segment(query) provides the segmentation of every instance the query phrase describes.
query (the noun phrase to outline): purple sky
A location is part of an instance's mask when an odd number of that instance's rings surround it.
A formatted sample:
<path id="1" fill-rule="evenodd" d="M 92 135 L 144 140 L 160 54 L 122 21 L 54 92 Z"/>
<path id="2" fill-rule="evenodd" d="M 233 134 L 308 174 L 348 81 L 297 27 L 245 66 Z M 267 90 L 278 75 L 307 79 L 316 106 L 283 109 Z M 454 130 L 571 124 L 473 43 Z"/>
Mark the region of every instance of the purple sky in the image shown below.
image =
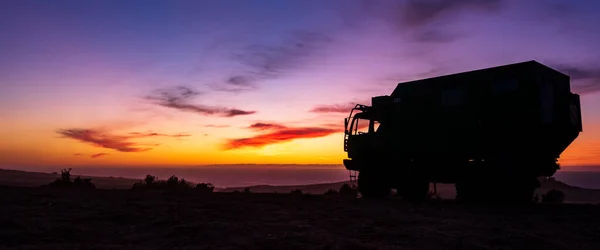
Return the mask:
<path id="1" fill-rule="evenodd" d="M 398 82 L 530 60 L 535 60 L 571 75 L 573 91 L 582 95 L 584 131 L 564 158 L 572 164 L 600 164 L 600 113 L 594 111 L 600 108 L 600 1 L 516 0 L 380 1 L 361 0 L 245 1 L 220 0 L 216 1 L 48 1 L 9 0 L 0 2 L 0 100 L 1 136 L 8 139 L 0 143 L 0 164 L 37 164 L 33 161 L 15 160 L 34 151 L 39 164 L 71 161 L 82 149 L 61 136 L 80 129 L 103 129 L 107 131 L 159 131 L 167 140 L 141 148 L 167 144 L 174 149 L 167 154 L 186 152 L 185 163 L 220 163 L 207 154 L 193 158 L 191 148 L 200 147 L 221 157 L 234 157 L 218 150 L 221 140 L 252 137 L 251 123 L 263 122 L 278 124 L 283 128 L 308 129 L 303 138 L 319 138 L 337 131 L 317 130 L 328 124 L 339 124 L 347 112 L 316 112 L 348 108 L 348 102 L 366 102 L 371 96 L 389 94 Z M 341 163 L 341 135 L 336 134 L 309 147 L 303 144 L 283 146 L 277 152 L 287 152 L 287 156 L 265 161 L 257 151 L 246 151 L 243 159 L 252 162 L 274 162 L 283 159 L 320 163 Z M 170 159 L 153 156 L 151 152 L 108 152 L 90 150 L 83 155 L 101 155 L 93 160 L 104 160 L 119 154 L 111 164 L 121 161 L 150 160 L 168 163 Z M 170 139 L 181 133 L 192 136 L 180 144 Z M 191 91 L 177 99 L 171 94 L 178 90 Z M 121 146 L 132 137 L 118 137 Z M 114 144 L 101 143 L 104 148 L 115 149 Z"/>

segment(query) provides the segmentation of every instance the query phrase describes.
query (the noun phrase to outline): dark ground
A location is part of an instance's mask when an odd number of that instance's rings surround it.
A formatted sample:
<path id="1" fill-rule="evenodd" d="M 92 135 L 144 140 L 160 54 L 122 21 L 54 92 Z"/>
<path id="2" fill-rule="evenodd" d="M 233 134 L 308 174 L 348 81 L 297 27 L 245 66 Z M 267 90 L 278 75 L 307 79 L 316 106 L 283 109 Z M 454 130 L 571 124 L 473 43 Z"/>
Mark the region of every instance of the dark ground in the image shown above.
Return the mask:
<path id="1" fill-rule="evenodd" d="M 394 200 L 376 202 L 341 197 L 311 196 L 295 196 L 287 194 L 270 194 L 216 193 L 210 194 L 115 190 L 71 191 L 34 188 L 0 187 L 0 248 L 5 249 L 243 249 L 491 249 L 600 249 L 600 206 L 576 204 L 540 204 L 498 207 L 479 205 L 464 205 L 448 201 L 417 204 Z"/>

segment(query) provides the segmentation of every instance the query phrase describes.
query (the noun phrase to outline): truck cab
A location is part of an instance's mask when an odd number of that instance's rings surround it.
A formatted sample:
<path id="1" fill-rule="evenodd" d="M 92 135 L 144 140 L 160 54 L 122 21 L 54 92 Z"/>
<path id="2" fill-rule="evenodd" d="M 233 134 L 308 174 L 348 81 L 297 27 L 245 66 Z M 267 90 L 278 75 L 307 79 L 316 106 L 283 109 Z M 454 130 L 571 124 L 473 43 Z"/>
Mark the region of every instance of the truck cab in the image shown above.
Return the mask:
<path id="1" fill-rule="evenodd" d="M 347 152 L 350 159 L 346 159 L 343 161 L 346 168 L 349 170 L 359 171 L 360 164 L 352 164 L 354 163 L 352 159 L 360 161 L 362 159 L 366 159 L 373 156 L 379 149 L 381 140 L 377 138 L 380 122 L 377 118 L 376 112 L 373 107 L 360 104 L 357 104 L 351 111 L 349 115 L 344 122 L 345 126 L 344 147 L 344 151 Z"/>

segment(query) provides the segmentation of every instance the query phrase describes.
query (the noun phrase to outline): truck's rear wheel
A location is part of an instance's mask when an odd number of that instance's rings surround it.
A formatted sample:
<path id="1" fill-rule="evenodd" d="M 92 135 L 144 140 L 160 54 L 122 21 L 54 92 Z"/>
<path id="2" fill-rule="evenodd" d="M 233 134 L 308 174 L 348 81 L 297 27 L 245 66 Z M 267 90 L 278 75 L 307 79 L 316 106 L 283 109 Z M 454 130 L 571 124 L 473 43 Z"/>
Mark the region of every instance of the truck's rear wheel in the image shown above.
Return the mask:
<path id="1" fill-rule="evenodd" d="M 378 174 L 371 171 L 363 171 L 365 170 L 359 172 L 358 179 L 358 190 L 361 195 L 366 198 L 369 199 L 385 198 L 390 194 L 391 188 L 387 180 L 386 176 L 382 174 Z"/>

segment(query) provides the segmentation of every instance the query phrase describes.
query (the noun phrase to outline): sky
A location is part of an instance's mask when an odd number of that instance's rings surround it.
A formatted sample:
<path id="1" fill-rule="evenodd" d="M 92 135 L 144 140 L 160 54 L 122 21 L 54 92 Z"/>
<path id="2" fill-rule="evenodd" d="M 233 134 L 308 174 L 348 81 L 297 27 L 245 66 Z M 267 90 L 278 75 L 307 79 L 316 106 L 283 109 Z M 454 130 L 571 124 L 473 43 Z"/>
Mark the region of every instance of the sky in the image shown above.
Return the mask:
<path id="1" fill-rule="evenodd" d="M 5 0 L 0 3 L 0 144 L 0 166 L 191 166 L 213 164 L 340 164 L 346 155 L 343 149 L 343 120 L 355 103 L 370 104 L 371 96 L 388 95 L 401 82 L 524 61 L 535 60 L 571 76 L 572 91 L 581 95 L 583 132 L 560 157 L 562 166 L 600 165 L 600 75 L 600 2 L 579 0 L 428 0 L 418 1 L 322 0 L 116 1 L 110 0 L 64 1 Z"/>

